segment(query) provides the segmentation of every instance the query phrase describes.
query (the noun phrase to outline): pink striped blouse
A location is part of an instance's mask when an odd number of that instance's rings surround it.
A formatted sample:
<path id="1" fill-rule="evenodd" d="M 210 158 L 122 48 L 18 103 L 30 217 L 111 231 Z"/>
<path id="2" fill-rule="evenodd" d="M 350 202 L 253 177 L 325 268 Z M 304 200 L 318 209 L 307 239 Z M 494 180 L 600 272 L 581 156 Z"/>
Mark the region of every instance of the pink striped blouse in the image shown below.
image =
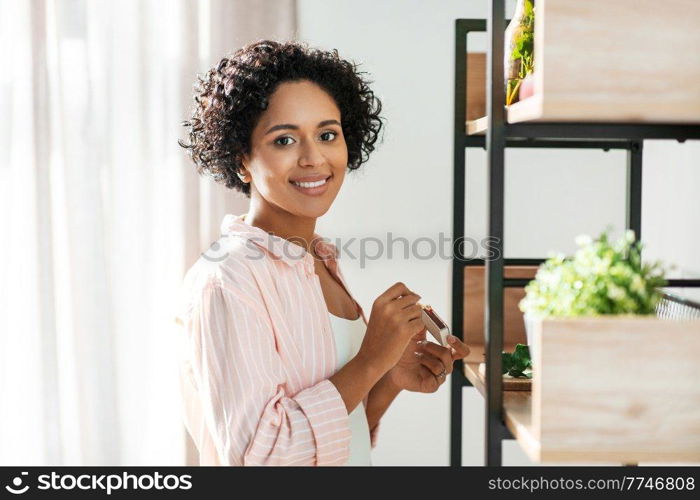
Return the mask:
<path id="1" fill-rule="evenodd" d="M 180 380 L 183 396 L 185 424 L 199 451 L 201 465 L 343 465 L 348 459 L 351 434 L 348 413 L 340 394 L 329 378 L 336 371 L 335 346 L 327 308 L 318 277 L 315 273 L 313 256 L 301 247 L 243 221 L 244 215 L 227 214 L 223 219 L 220 237 L 187 272 L 183 283 L 181 311 L 178 320 L 183 326 Z M 365 323 L 365 314 L 350 292 L 339 268 L 337 248 L 314 233 L 315 250 L 331 273 L 348 291 Z M 376 445 L 377 425 L 371 431 L 372 448 Z"/>

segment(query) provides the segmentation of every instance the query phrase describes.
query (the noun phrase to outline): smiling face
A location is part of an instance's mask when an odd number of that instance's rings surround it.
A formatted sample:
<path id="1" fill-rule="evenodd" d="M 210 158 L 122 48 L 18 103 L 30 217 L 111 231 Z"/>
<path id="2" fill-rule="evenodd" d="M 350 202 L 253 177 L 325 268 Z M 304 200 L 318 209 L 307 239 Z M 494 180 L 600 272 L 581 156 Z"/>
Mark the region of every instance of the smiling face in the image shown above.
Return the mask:
<path id="1" fill-rule="evenodd" d="M 250 144 L 250 153 L 243 156 L 243 181 L 251 183 L 251 201 L 263 209 L 269 209 L 273 212 L 282 210 L 296 216 L 316 218 L 326 213 L 340 190 L 348 162 L 348 152 L 341 126 L 340 110 L 331 96 L 315 83 L 306 80 L 281 83 L 269 98 L 267 108 L 261 115 L 251 135 Z"/>

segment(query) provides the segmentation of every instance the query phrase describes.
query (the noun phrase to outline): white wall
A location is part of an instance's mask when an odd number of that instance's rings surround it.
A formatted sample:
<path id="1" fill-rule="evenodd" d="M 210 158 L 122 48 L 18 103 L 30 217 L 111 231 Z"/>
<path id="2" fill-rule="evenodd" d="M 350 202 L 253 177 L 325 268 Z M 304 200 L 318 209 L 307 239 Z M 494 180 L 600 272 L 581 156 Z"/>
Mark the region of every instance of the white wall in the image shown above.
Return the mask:
<path id="1" fill-rule="evenodd" d="M 367 164 L 346 177 L 346 183 L 331 211 L 319 221 L 318 234 L 342 239 L 372 236 L 386 240 L 387 231 L 411 241 L 423 236 L 437 240 L 440 232 L 451 235 L 454 18 L 485 18 L 488 1 L 429 0 L 336 1 L 298 0 L 299 38 L 317 47 L 338 49 L 342 57 L 354 60 L 373 76 L 375 91 L 383 101 L 387 124 L 384 139 Z M 543 257 L 550 248 L 568 252 L 574 249 L 573 237 L 584 232 L 596 234 L 611 222 L 619 233 L 624 224 L 625 152 L 529 150 L 507 150 L 505 248 L 507 257 Z M 700 144 L 658 141 L 645 144 L 643 231 L 650 259 L 664 256 L 680 266 L 675 276 L 700 276 L 700 205 L 697 194 L 700 184 Z M 446 382 L 436 394 L 402 393 L 383 418 L 379 443 L 373 454 L 374 465 L 445 465 L 449 463 L 449 386 Z M 353 291 L 369 314 L 373 299 L 396 281 L 404 282 L 448 318 L 450 314 L 450 260 L 440 258 L 403 260 L 399 245 L 399 256 L 364 263 L 346 257 L 341 265 Z M 486 190 L 485 153 L 481 150 L 467 151 L 467 236 L 482 237 L 486 231 L 485 210 Z M 483 465 L 483 400 L 472 387 L 464 390 L 464 464 Z M 513 441 L 504 443 L 504 465 L 531 464 Z M 349 248 L 357 253 L 358 243 Z"/>

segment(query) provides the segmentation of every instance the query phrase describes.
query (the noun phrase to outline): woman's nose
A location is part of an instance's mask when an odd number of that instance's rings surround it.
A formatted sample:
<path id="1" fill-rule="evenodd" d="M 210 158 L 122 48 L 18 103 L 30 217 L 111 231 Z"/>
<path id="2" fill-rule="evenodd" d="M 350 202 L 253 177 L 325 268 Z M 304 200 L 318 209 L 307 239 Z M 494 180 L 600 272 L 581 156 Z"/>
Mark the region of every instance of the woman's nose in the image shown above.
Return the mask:
<path id="1" fill-rule="evenodd" d="M 318 145 L 313 141 L 305 141 L 300 150 L 299 164 L 302 166 L 319 166 L 324 165 L 325 159 Z"/>

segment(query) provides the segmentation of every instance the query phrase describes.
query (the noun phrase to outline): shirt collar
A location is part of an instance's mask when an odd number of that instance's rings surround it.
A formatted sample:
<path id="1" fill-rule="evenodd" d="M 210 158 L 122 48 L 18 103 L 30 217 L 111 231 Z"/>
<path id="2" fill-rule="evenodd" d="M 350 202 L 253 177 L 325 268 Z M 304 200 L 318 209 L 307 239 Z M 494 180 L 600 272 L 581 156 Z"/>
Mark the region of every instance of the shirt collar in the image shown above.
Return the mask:
<path id="1" fill-rule="evenodd" d="M 222 235 L 236 235 L 250 240 L 258 246 L 266 250 L 276 258 L 291 266 L 304 265 L 307 271 L 314 272 L 314 257 L 302 247 L 272 233 L 246 223 L 244 219 L 247 214 L 235 215 L 226 213 L 221 224 L 220 229 Z M 314 250 L 317 255 L 322 258 L 327 266 L 327 261 L 335 261 L 339 255 L 337 247 L 314 232 L 313 237 Z"/>

